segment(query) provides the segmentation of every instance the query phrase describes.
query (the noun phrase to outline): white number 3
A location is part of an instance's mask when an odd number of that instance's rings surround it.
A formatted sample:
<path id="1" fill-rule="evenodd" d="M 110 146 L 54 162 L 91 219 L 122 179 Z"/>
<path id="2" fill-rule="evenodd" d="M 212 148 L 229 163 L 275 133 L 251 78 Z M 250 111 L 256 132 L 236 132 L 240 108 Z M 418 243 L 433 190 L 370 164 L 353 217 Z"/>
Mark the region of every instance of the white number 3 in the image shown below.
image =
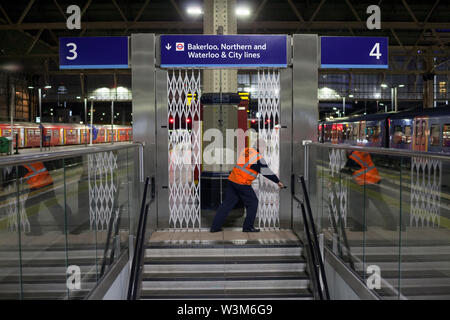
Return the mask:
<path id="1" fill-rule="evenodd" d="M 77 45 L 74 43 L 69 43 L 65 45 L 67 46 L 65 47 L 72 47 L 72 49 L 68 51 L 74 55 L 70 56 L 66 56 L 66 59 L 70 60 L 74 60 L 76 59 L 78 55 L 76 51 L 77 49 Z"/>
<path id="2" fill-rule="evenodd" d="M 380 43 L 375 43 L 374 47 L 371 50 L 369 54 L 369 56 L 375 56 L 378 61 L 382 55 L 380 52 Z"/>

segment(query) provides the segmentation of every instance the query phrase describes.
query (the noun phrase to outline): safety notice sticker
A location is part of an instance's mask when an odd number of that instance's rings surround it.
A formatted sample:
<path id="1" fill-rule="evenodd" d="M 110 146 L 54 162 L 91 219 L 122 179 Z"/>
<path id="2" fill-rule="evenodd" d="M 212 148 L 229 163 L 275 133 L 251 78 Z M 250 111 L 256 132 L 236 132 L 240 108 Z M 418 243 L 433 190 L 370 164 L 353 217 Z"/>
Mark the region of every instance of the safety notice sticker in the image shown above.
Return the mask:
<path id="1" fill-rule="evenodd" d="M 287 67 L 287 36 L 283 35 L 163 35 L 160 37 L 161 49 L 161 67 L 171 68 L 178 67 L 215 67 L 219 68 L 264 67 Z"/>

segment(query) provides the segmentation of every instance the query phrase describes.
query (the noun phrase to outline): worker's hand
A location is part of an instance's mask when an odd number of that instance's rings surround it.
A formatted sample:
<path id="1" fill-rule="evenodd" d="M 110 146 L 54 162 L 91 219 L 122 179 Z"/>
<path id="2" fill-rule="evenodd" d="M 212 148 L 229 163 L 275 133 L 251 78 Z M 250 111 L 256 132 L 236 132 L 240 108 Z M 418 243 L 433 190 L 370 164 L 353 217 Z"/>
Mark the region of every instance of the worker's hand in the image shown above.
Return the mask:
<path id="1" fill-rule="evenodd" d="M 281 181 L 278 183 L 278 185 L 280 188 L 280 189 L 285 187 Z"/>

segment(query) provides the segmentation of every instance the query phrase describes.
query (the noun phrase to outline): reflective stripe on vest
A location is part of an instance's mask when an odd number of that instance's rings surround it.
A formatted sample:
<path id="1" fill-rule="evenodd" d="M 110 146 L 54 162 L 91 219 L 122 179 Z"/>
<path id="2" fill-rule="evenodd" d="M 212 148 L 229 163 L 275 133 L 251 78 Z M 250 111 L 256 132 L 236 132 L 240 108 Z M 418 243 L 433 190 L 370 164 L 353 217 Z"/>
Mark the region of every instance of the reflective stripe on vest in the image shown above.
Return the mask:
<path id="1" fill-rule="evenodd" d="M 46 168 L 41 169 L 37 171 L 32 167 L 30 169 L 28 166 L 25 166 L 26 168 L 30 170 L 31 169 L 33 172 L 34 173 L 30 175 L 25 178 L 27 181 L 32 178 L 39 174 L 40 173 L 48 171 L 46 169 Z"/>
<path id="2" fill-rule="evenodd" d="M 257 161 L 262 158 L 259 152 L 252 148 L 246 148 L 241 154 L 238 160 L 238 164 L 234 166 L 234 167 L 228 178 L 229 180 L 238 184 L 249 185 L 258 177 L 258 173 L 251 169 L 249 167 Z M 242 165 L 240 163 L 244 162 L 247 157 L 248 156 L 249 160 Z M 251 157 L 249 155 L 252 154 Z"/>
<path id="3" fill-rule="evenodd" d="M 29 171 L 27 175 L 24 176 L 25 181 L 29 184 L 30 188 L 35 189 L 36 189 L 50 185 L 54 182 L 53 181 L 49 173 L 45 167 L 42 163 L 35 163 L 35 166 L 31 165 L 24 165 L 25 168 Z"/>
<path id="4" fill-rule="evenodd" d="M 353 173 L 353 177 L 357 183 L 361 185 L 379 183 L 380 179 L 378 172 L 371 159 L 369 154 L 361 152 L 354 152 L 348 157 L 354 161 L 362 168 Z M 366 161 L 363 160 L 365 157 Z"/>

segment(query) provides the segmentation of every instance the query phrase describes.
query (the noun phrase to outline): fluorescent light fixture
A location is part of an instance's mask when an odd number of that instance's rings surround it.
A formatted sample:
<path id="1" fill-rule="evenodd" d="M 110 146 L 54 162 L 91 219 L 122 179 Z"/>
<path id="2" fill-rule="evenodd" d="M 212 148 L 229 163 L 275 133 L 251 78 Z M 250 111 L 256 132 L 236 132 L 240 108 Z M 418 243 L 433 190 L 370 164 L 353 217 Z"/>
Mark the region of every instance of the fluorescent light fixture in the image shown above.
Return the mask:
<path id="1" fill-rule="evenodd" d="M 403 84 L 401 84 L 397 87 L 402 88 L 406 86 Z"/>
<path id="2" fill-rule="evenodd" d="M 337 108 L 335 107 L 333 107 L 333 110 L 337 110 Z"/>
<path id="3" fill-rule="evenodd" d="M 81 99 L 81 97 L 79 96 L 75 97 L 78 99 Z"/>
<path id="4" fill-rule="evenodd" d="M 51 89 L 53 87 L 51 85 L 47 85 L 43 88 L 47 89 Z"/>
<path id="5" fill-rule="evenodd" d="M 28 86 L 28 89 L 34 89 L 34 87 L 32 86 Z"/>
<path id="6" fill-rule="evenodd" d="M 188 7 L 187 9 L 187 13 L 190 15 L 199 15 L 203 14 L 202 8 L 200 7 L 194 6 L 196 7 L 192 6 L 194 7 Z"/>
<path id="7" fill-rule="evenodd" d="M 382 88 L 386 88 L 389 86 L 387 84 L 383 83 L 381 85 Z"/>
<path id="8" fill-rule="evenodd" d="M 245 7 L 237 7 L 235 11 L 235 12 L 237 16 L 246 17 L 250 16 L 250 12 L 251 13 L 249 8 Z"/>
<path id="9" fill-rule="evenodd" d="M 384 106 L 384 103 L 379 103 L 380 106 Z"/>
<path id="10" fill-rule="evenodd" d="M 352 94 L 350 94 L 349 97 L 352 98 L 355 96 Z"/>

